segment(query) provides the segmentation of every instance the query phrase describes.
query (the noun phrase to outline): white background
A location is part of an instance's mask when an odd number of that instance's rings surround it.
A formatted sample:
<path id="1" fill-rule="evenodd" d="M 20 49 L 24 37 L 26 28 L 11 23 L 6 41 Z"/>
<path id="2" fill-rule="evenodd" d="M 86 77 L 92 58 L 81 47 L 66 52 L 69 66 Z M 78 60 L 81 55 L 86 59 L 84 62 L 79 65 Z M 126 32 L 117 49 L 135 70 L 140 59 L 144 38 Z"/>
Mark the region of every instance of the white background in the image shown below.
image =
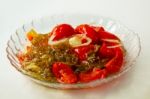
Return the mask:
<path id="1" fill-rule="evenodd" d="M 0 99 L 59 99 L 150 99 L 150 40 L 150 0 L 0 0 Z M 110 17 L 122 22 L 128 27 L 137 33 L 138 33 L 141 39 L 142 50 L 140 56 L 137 60 L 135 65 L 128 73 L 117 79 L 111 82 L 99 87 L 91 89 L 77 90 L 59 90 L 47 88 L 34 83 L 28 79 L 27 79 L 12 67 L 7 59 L 5 50 L 7 41 L 12 33 L 19 27 L 23 25 L 24 23 L 29 22 L 33 19 L 40 17 L 54 14 L 55 13 L 90 13 Z"/>

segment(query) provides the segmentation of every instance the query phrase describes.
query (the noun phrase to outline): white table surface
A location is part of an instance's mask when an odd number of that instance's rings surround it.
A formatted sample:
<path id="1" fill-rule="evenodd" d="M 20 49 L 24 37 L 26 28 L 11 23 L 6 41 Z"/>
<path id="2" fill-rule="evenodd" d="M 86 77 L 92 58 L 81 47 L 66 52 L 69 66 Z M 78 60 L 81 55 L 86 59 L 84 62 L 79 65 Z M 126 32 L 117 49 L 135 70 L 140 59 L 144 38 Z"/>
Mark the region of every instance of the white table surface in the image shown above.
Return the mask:
<path id="1" fill-rule="evenodd" d="M 81 0 L 24 0 L 0 0 L 0 59 L 0 99 L 59 99 L 150 99 L 150 1 L 148 0 Z M 140 56 L 137 60 L 135 65 L 128 73 L 113 81 L 97 88 L 80 90 L 67 90 L 69 91 L 61 90 L 57 90 L 48 88 L 38 85 L 26 78 L 12 67 L 7 59 L 5 50 L 7 41 L 12 33 L 19 27 L 25 23 L 30 21 L 35 18 L 54 14 L 55 13 L 90 13 L 105 16 L 111 17 L 122 22 L 131 29 L 138 33 L 141 39 L 142 49 Z"/>

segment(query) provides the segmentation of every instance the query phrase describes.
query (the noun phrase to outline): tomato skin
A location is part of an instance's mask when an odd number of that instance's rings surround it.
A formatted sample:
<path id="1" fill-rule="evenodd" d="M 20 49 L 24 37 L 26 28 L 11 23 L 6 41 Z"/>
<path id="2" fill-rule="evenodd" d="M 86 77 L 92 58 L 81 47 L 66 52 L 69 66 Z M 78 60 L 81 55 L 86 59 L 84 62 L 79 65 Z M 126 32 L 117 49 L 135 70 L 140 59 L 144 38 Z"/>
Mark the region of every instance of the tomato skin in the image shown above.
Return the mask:
<path id="1" fill-rule="evenodd" d="M 105 31 L 105 29 L 103 27 L 99 26 L 90 26 L 97 32 Z"/>
<path id="2" fill-rule="evenodd" d="M 101 79 L 105 78 L 108 74 L 106 70 L 104 69 L 96 68 L 96 67 L 92 69 L 92 71 L 80 73 L 79 76 L 79 81 L 82 82 L 89 82 L 94 80 Z"/>
<path id="3" fill-rule="evenodd" d="M 114 49 L 115 48 L 108 48 L 107 44 L 104 42 L 103 42 L 101 47 L 100 48 L 98 52 L 99 56 L 103 58 L 111 58 L 115 56 Z"/>
<path id="4" fill-rule="evenodd" d="M 76 31 L 80 34 L 86 34 L 90 39 L 91 37 L 92 41 L 93 44 L 98 43 L 99 39 L 98 41 L 98 35 L 96 31 L 90 26 L 86 24 L 82 24 L 78 26 L 75 28 L 75 32 Z"/>
<path id="5" fill-rule="evenodd" d="M 110 73 L 115 73 L 119 71 L 123 63 L 123 50 L 119 47 L 114 49 L 115 51 L 115 56 L 109 61 L 105 64 L 106 70 Z"/>
<path id="6" fill-rule="evenodd" d="M 67 65 L 61 62 L 58 62 L 54 63 L 52 67 L 52 71 L 56 77 L 58 81 L 58 82 L 63 83 L 69 83 L 67 84 L 72 83 L 76 83 L 77 81 L 77 77 L 74 73 L 72 69 Z"/>
<path id="7" fill-rule="evenodd" d="M 88 52 L 93 51 L 95 50 L 95 46 L 93 45 L 86 45 L 88 46 L 84 46 L 76 47 L 74 50 L 74 51 L 77 55 L 80 61 L 86 60 L 87 58 L 87 56 Z"/>
<path id="8" fill-rule="evenodd" d="M 115 35 L 106 31 L 99 31 L 98 34 L 98 36 L 100 40 L 107 39 L 119 40 L 119 38 Z"/>
<path id="9" fill-rule="evenodd" d="M 72 26 L 68 24 L 62 24 L 58 25 L 54 28 L 50 34 L 50 36 L 54 35 L 55 36 L 53 40 L 54 41 L 59 40 L 64 38 L 69 37 L 75 34 L 75 32 Z"/>
<path id="10" fill-rule="evenodd" d="M 91 26 L 98 34 L 100 40 L 105 39 L 110 39 L 119 40 L 119 38 L 115 35 L 107 31 L 104 31 L 106 30 L 102 27 L 98 26 Z"/>

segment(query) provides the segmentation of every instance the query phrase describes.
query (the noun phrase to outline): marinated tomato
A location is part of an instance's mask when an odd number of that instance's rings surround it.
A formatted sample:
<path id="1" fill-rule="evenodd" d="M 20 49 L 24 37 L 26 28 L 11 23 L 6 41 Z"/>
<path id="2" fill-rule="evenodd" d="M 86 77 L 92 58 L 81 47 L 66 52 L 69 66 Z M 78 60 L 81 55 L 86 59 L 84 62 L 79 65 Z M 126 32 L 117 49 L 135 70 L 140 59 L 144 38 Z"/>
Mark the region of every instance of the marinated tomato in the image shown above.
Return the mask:
<path id="1" fill-rule="evenodd" d="M 116 35 L 109 32 L 104 29 L 104 27 L 100 26 L 93 26 L 86 24 L 82 24 L 74 28 L 71 25 L 67 24 L 61 24 L 56 26 L 47 34 L 41 34 L 32 29 L 27 33 L 27 37 L 30 43 L 30 44 L 26 46 L 26 51 L 20 52 L 17 55 L 18 59 L 22 65 L 22 69 L 23 69 L 31 74 L 31 76 L 35 77 L 35 78 L 51 82 L 63 83 L 67 84 L 80 83 L 85 83 L 99 79 L 103 79 L 115 73 L 119 72 L 123 64 L 125 52 L 123 45 L 120 39 Z"/>
<path id="2" fill-rule="evenodd" d="M 59 82 L 66 83 L 73 83 L 77 82 L 77 78 L 72 69 L 66 64 L 59 62 L 55 62 L 57 63 L 54 63 L 52 67 L 52 71 L 56 77 Z"/>

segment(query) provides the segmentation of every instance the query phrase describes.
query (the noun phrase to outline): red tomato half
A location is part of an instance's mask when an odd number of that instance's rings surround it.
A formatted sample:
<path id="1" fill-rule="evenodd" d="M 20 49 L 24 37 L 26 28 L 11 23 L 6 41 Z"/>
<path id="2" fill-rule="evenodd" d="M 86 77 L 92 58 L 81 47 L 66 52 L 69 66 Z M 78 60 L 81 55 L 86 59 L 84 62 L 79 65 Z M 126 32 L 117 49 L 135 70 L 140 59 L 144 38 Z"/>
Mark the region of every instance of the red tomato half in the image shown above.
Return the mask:
<path id="1" fill-rule="evenodd" d="M 88 37 L 92 39 L 92 43 L 94 43 L 94 44 L 98 42 L 98 36 L 96 31 L 90 26 L 86 24 L 82 24 L 82 25 L 77 26 L 75 30 L 79 33 L 84 34 L 85 33 Z"/>
<path id="2" fill-rule="evenodd" d="M 79 74 L 79 78 L 80 82 L 89 82 L 97 79 L 101 79 L 106 77 L 107 75 L 107 71 L 104 69 L 96 68 L 96 67 L 92 69 L 92 71 L 81 73 Z"/>
<path id="3" fill-rule="evenodd" d="M 107 61 L 109 62 L 105 64 L 106 70 L 110 73 L 115 73 L 119 71 L 123 63 L 123 50 L 119 47 L 114 49 L 115 53 L 115 56 L 109 61 Z"/>
<path id="4" fill-rule="evenodd" d="M 87 56 L 90 51 L 94 51 L 95 50 L 95 46 L 93 45 L 86 45 L 88 46 L 84 46 L 76 47 L 74 50 L 74 51 L 77 55 L 80 61 L 86 60 L 87 58 Z"/>
<path id="5" fill-rule="evenodd" d="M 67 24 L 59 24 L 61 25 L 57 25 L 52 31 L 50 35 L 50 36 L 53 35 L 55 36 L 53 40 L 56 41 L 54 40 L 59 40 L 64 38 L 69 37 L 75 34 L 75 32 L 72 26 Z"/>
<path id="6" fill-rule="evenodd" d="M 74 73 L 72 69 L 67 65 L 63 63 L 59 62 L 57 62 L 53 64 L 52 71 L 56 77 L 58 81 L 58 82 L 65 83 L 69 83 L 67 84 L 72 83 L 78 82 L 77 81 L 77 77 Z"/>

